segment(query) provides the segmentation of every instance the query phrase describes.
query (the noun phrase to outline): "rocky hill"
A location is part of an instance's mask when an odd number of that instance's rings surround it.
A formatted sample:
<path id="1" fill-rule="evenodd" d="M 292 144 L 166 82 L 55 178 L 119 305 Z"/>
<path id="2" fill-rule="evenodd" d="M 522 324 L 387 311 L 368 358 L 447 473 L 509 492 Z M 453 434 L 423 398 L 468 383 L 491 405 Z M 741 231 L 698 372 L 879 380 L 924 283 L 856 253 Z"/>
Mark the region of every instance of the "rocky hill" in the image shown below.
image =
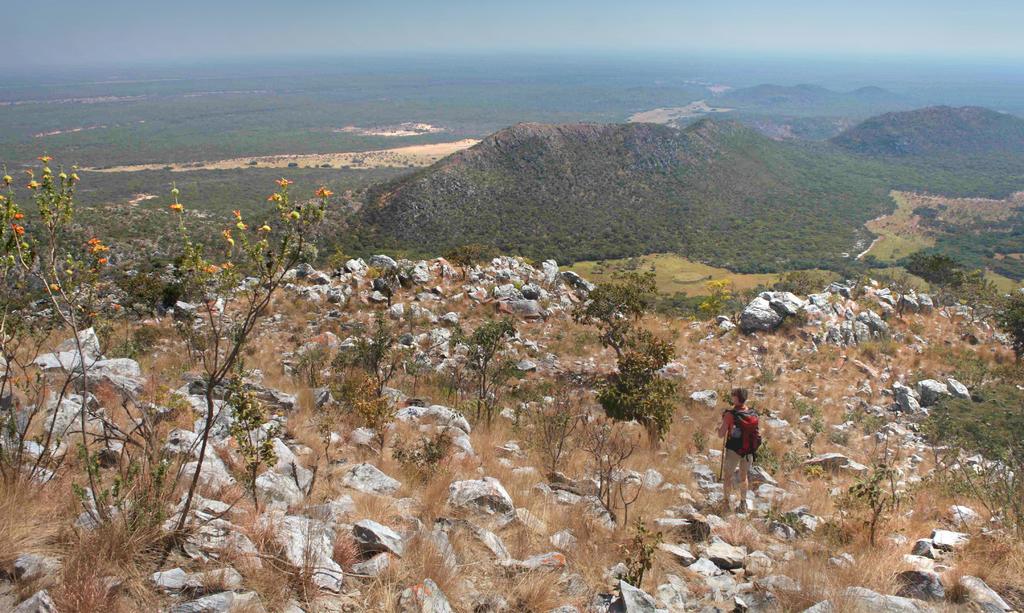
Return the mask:
<path id="1" fill-rule="evenodd" d="M 1024 119 L 980 107 L 961 107 L 937 106 L 912 111 L 888 113 L 869 119 L 834 138 L 832 142 L 849 151 L 872 156 L 902 156 L 946 158 L 1011 156 L 1019 160 L 1024 156 Z"/>
<path id="2" fill-rule="evenodd" d="M 198 325 L 199 312 L 222 307 L 185 304 L 130 326 L 132 345 L 103 330 L 45 346 L 35 362 L 44 379 L 90 384 L 85 398 L 52 390 L 43 414 L 53 436 L 25 440 L 27 458 L 45 458 L 47 469 L 29 468 L 34 483 L 0 495 L 0 609 L 18 611 L 287 611 L 512 612 L 795 611 L 1012 611 L 1024 607 L 1019 489 L 1005 465 L 980 447 L 957 447 L 981 420 L 1014 428 L 1021 377 L 1003 336 L 970 308 L 910 292 L 901 295 L 873 282 L 833 284 L 807 297 L 768 290 L 710 322 L 646 316 L 638 324 L 671 346 L 675 356 L 658 375 L 677 384 L 668 434 L 655 444 L 636 423 L 607 421 L 595 399 L 596 383 L 614 369 L 616 357 L 572 312 L 594 296 L 595 286 L 548 260 L 537 266 L 507 256 L 458 270 L 442 259 L 408 261 L 381 255 L 324 271 L 298 266 L 258 327 L 246 357 L 244 380 L 230 390 L 206 390 L 174 330 Z M 766 438 L 742 512 L 723 502 L 718 426 L 727 390 L 746 386 Z M 552 138 L 525 143 L 508 134 L 456 161 L 472 169 L 474 157 L 509 148 L 552 157 L 609 135 L 604 127 L 578 127 L 558 137 L 562 151 L 550 151 Z M 504 316 L 513 327 L 494 358 L 510 366 L 481 390 L 478 329 Z M 196 470 L 203 429 L 212 433 L 196 498 L 179 534 L 169 537 L 186 493 L 170 476 Z M 688 148 L 649 149 L 630 163 L 648 168 L 671 164 L 682 149 L 697 158 L 715 147 L 688 133 Z M 74 443 L 85 431 L 99 451 L 90 474 L 77 467 Z M 83 495 L 82 474 L 120 484 L 97 499 Z M 352 391 L 357 377 L 380 381 L 381 405 Z M 622 151 L 665 135 L 647 126 L 623 140 Z M 246 440 L 273 451 L 255 464 L 251 493 Z M 131 468 L 148 452 L 164 458 L 152 474 Z M 493 403 L 497 414 L 491 423 L 480 417 L 480 402 Z M 218 409 L 211 423 L 205 413 L 210 398 Z M 133 405 L 142 409 L 137 420 L 122 415 Z M 269 412 L 252 424 L 253 406 Z M 988 485 L 973 489 L 965 474 Z"/>
<path id="3" fill-rule="evenodd" d="M 736 123 L 703 120 L 682 130 L 651 124 L 600 125 L 592 124 L 558 125 L 521 124 L 492 135 L 473 148 L 453 155 L 428 169 L 372 190 L 355 224 L 361 247 L 381 246 L 433 253 L 471 242 L 494 245 L 505 252 L 573 260 L 607 258 L 670 251 L 744 271 L 775 270 L 789 266 L 811 266 L 837 260 L 863 237 L 861 224 L 889 207 L 883 183 L 866 181 L 863 173 L 836 173 L 847 162 L 828 150 L 773 141 Z"/>

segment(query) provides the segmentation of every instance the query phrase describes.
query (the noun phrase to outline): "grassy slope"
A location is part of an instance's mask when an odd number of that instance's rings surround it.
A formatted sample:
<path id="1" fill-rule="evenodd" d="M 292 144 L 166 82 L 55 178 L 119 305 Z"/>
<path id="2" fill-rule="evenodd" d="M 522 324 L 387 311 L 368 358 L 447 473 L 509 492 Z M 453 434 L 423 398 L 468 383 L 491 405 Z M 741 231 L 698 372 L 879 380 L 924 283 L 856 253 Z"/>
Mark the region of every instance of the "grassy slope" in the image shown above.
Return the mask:
<path id="1" fill-rule="evenodd" d="M 689 296 L 706 294 L 706 284 L 710 281 L 724 279 L 730 281 L 734 290 L 740 291 L 761 285 L 772 283 L 777 280 L 779 275 L 774 273 L 744 274 L 692 261 L 675 254 L 653 254 L 634 258 L 578 262 L 571 266 L 564 266 L 562 270 L 571 270 L 596 283 L 611 281 L 616 273 L 631 271 L 642 272 L 654 272 L 659 293 L 668 294 L 683 293 Z"/>

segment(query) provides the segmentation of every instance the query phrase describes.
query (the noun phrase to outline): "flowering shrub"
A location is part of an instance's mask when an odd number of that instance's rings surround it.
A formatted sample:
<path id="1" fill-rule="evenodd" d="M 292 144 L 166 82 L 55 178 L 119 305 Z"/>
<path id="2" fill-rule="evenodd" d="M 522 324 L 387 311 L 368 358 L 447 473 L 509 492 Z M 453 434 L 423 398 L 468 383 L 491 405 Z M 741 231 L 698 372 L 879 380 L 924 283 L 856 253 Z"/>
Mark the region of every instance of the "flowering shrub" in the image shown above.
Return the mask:
<path id="1" fill-rule="evenodd" d="M 206 415 L 204 427 L 198 439 L 198 456 L 177 528 L 184 527 L 205 459 L 210 430 L 214 421 L 215 401 L 218 389 L 237 366 L 244 347 L 260 318 L 266 313 L 275 292 L 291 269 L 301 261 L 315 257 L 312 239 L 323 219 L 331 191 L 322 187 L 317 190 L 315 199 L 296 200 L 290 192 L 292 181 L 283 178 L 276 181 L 279 188 L 266 199 L 271 204 L 266 214 L 251 222 L 238 210 L 233 211 L 234 223 L 221 231 L 221 243 L 211 246 L 201 244 L 191 239 L 186 222 L 187 208 L 179 199 L 180 191 L 175 187 L 172 191 L 171 213 L 177 216 L 182 249 L 178 272 L 186 295 L 201 296 L 196 321 L 179 323 L 179 330 L 193 361 L 199 365 L 205 386 Z"/>

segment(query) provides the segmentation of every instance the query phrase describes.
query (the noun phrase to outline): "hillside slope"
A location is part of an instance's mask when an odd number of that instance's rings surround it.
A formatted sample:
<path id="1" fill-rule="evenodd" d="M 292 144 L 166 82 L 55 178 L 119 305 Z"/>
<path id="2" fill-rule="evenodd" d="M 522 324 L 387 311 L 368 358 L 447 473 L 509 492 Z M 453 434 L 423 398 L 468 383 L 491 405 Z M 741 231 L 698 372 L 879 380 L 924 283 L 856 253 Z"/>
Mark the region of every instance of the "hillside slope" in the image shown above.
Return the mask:
<path id="1" fill-rule="evenodd" d="M 869 119 L 832 139 L 833 143 L 851 152 L 876 156 L 955 157 L 1009 155 L 1017 157 L 1024 157 L 1024 119 L 980 107 L 961 107 L 936 106 L 911 111 L 888 113 Z"/>
<path id="2" fill-rule="evenodd" d="M 566 125 L 520 124 L 492 135 L 474 147 L 454 155 L 425 170 L 372 190 L 355 224 L 363 244 L 420 251 L 443 249 L 471 242 L 490 243 L 505 251 L 532 256 L 574 260 L 619 257 L 659 251 L 674 251 L 738 270 L 756 271 L 825 263 L 853 250 L 863 238 L 862 224 L 889 208 L 883 183 L 864 179 L 864 172 L 835 173 L 834 166 L 848 161 L 832 149 L 772 141 L 736 123 L 702 120 L 683 130 L 643 123 L 615 125 L 578 124 Z"/>

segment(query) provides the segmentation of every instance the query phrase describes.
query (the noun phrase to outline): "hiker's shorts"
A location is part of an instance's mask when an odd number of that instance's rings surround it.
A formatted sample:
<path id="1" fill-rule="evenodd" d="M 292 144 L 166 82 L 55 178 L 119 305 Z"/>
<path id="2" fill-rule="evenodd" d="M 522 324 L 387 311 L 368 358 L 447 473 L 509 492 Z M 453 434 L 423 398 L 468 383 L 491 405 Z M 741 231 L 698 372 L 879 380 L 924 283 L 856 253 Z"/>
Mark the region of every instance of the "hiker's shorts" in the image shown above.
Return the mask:
<path id="1" fill-rule="evenodd" d="M 735 475 L 738 469 L 741 471 L 739 476 L 741 481 L 748 478 L 749 472 L 753 464 L 753 455 L 741 456 L 734 451 L 726 449 L 724 459 L 724 480 L 729 481 L 736 478 Z"/>

